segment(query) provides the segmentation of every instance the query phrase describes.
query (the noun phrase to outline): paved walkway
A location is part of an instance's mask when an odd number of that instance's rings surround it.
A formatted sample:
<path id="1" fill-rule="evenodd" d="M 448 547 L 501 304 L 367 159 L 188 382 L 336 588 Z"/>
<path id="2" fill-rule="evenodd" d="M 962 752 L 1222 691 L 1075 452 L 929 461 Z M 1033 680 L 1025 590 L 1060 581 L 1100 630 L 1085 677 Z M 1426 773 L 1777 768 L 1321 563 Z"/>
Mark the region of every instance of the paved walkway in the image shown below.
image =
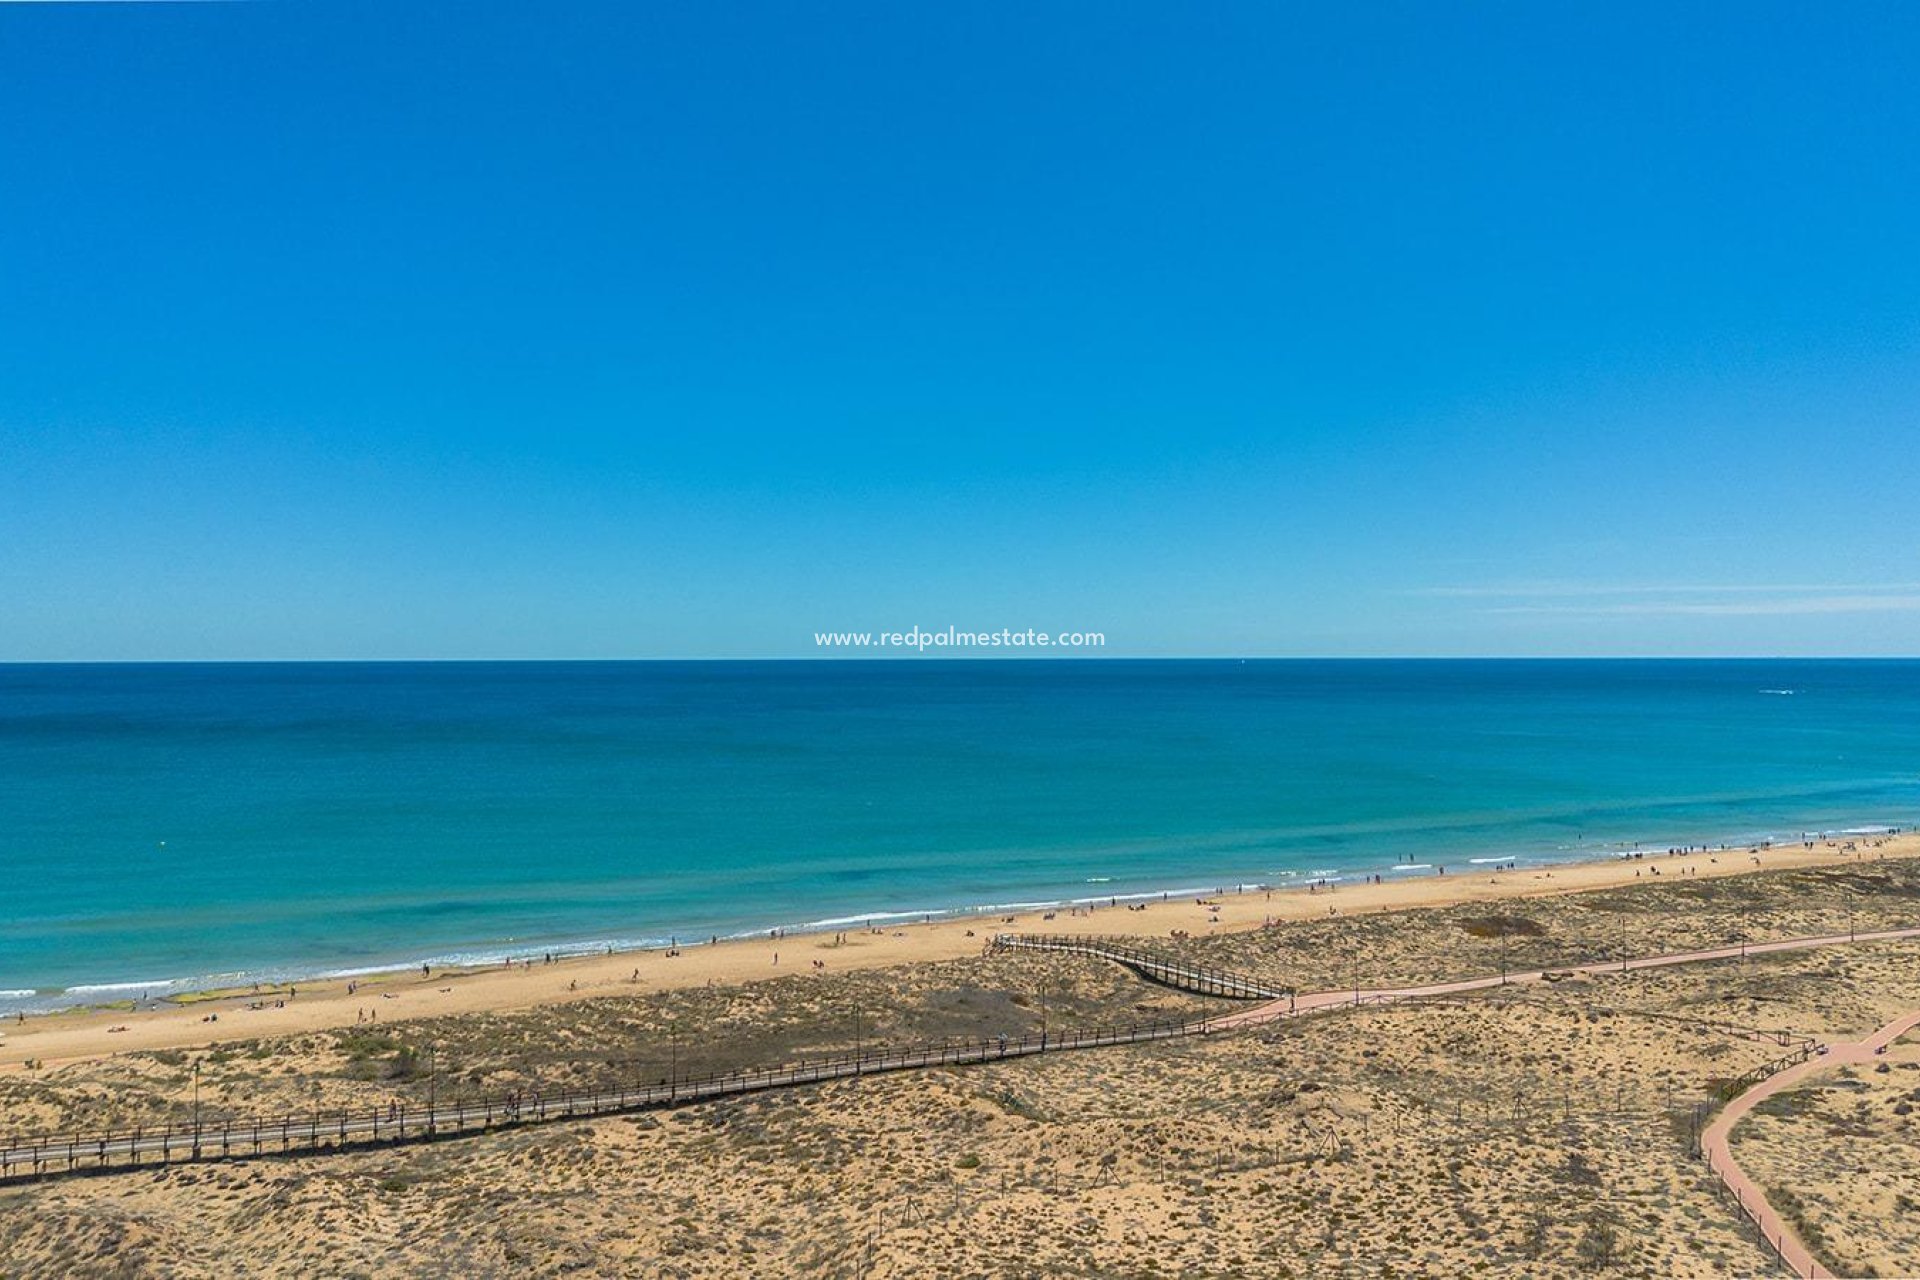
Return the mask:
<path id="1" fill-rule="evenodd" d="M 1702 1134 L 1702 1149 L 1710 1167 L 1717 1172 L 1796 1276 L 1808 1278 L 1826 1277 L 1832 1274 L 1820 1266 L 1807 1246 L 1766 1199 L 1762 1190 L 1732 1157 L 1730 1140 L 1733 1129 L 1760 1103 L 1814 1075 L 1846 1066 L 1871 1063 L 1881 1050 L 1920 1024 L 1920 1009 L 1900 1016 L 1861 1041 L 1831 1045 L 1823 1055 L 1769 1077 L 1729 1102 Z"/>
<path id="2" fill-rule="evenodd" d="M 1504 985 L 1521 985 L 1545 981 L 1547 974 L 1573 974 L 1632 971 L 1801 950 L 1846 943 L 1920 938 L 1920 928 L 1903 929 L 1788 939 L 1611 962 L 1594 962 L 1413 987 L 1369 988 L 1312 993 L 1279 1000 L 1239 1013 L 1212 1019 L 1215 1029 L 1256 1025 L 1341 1005 L 1391 1002 L 1486 990 Z"/>

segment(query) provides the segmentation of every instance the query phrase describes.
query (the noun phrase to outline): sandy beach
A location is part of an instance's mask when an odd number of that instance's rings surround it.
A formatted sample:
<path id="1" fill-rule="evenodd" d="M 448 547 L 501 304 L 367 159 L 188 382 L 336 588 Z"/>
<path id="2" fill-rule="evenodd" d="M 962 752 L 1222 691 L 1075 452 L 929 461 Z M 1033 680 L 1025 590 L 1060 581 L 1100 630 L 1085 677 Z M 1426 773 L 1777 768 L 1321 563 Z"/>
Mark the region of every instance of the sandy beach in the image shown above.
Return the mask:
<path id="1" fill-rule="evenodd" d="M 180 1049 L 407 1019 L 520 1010 L 603 996 L 734 985 L 815 972 L 839 973 L 976 956 L 994 932 L 1011 931 L 1202 937 L 1340 915 L 1517 899 L 1643 884 L 1920 855 L 1920 832 L 1669 855 L 1664 852 L 1509 871 L 1470 867 L 1384 875 L 1379 884 L 1345 883 L 1330 888 L 1227 891 L 1204 898 L 973 917 L 834 934 L 812 933 L 684 946 L 676 954 L 651 949 L 474 970 L 399 971 L 349 980 L 293 984 L 295 989 L 265 988 L 196 998 L 150 1010 L 87 1009 L 8 1022 L 0 1032 L 0 1072 L 20 1072 L 28 1062 L 51 1066 L 133 1051 Z"/>

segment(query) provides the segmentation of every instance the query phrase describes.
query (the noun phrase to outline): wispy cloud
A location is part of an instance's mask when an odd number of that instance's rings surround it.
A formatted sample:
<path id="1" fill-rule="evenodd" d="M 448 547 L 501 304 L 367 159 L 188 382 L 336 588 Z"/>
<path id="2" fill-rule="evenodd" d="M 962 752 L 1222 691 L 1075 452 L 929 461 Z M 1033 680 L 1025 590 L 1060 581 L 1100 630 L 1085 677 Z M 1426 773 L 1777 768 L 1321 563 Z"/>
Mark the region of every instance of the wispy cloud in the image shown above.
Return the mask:
<path id="1" fill-rule="evenodd" d="M 1543 581 L 1493 585 L 1447 585 L 1414 589 L 1410 594 L 1434 598 L 1499 599 L 1562 597 L 1716 595 L 1781 595 L 1791 593 L 1865 593 L 1920 592 L 1920 582 L 1885 583 L 1815 584 L 1798 583 L 1780 584 L 1602 584 L 1561 581 Z"/>
<path id="2" fill-rule="evenodd" d="M 1658 616 L 1730 616 L 1753 617 L 1882 612 L 1908 612 L 1920 610 L 1920 595 L 1852 595 L 1803 596 L 1790 598 L 1707 602 L 1674 600 L 1580 604 L 1576 602 L 1494 607 L 1482 612 L 1499 615 Z"/>
<path id="3" fill-rule="evenodd" d="M 1412 594 L 1429 598 L 1486 601 L 1476 612 L 1490 615 L 1532 617 L 1763 617 L 1871 613 L 1920 612 L 1920 583 L 1774 584 L 1588 584 L 1569 582 L 1445 586 L 1417 589 Z"/>

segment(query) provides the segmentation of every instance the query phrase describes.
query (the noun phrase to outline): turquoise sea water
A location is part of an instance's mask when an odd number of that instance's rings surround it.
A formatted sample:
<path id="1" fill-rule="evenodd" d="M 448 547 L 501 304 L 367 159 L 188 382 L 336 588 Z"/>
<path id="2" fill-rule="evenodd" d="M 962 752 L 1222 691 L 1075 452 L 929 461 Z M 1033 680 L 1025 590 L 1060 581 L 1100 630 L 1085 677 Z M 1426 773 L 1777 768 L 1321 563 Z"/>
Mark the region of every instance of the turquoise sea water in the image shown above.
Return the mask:
<path id="1" fill-rule="evenodd" d="M 1920 661 L 937 661 L 885 662 L 0 666 L 0 1008 L 40 1008 L 261 977 L 665 940 L 1086 897 L 1384 872 L 1399 864 L 1593 856 L 1609 850 L 1913 823 L 1920 815 Z"/>

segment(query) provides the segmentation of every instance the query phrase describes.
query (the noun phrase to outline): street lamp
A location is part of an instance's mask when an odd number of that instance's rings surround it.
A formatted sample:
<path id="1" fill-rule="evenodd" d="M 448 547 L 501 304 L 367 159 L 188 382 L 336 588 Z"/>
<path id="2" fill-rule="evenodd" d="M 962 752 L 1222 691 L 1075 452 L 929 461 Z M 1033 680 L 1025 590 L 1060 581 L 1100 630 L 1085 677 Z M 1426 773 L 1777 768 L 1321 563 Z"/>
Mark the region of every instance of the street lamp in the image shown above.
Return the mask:
<path id="1" fill-rule="evenodd" d="M 200 1063 L 196 1061 L 193 1067 L 193 1122 L 194 1128 L 193 1155 L 195 1159 L 199 1158 L 201 1150 Z"/>

